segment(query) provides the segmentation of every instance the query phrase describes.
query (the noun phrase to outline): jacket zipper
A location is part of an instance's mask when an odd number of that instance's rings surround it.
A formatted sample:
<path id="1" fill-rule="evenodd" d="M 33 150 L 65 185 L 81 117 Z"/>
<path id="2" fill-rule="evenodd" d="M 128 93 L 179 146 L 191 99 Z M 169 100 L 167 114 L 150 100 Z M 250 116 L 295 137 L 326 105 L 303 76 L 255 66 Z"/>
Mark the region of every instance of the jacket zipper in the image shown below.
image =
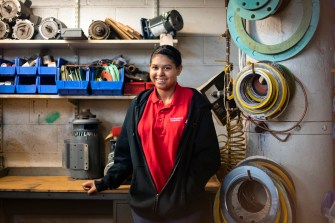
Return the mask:
<path id="1" fill-rule="evenodd" d="M 160 193 L 163 191 L 164 191 L 164 190 L 166 186 L 169 182 L 174 174 L 177 168 L 177 167 L 179 164 L 185 150 L 185 148 L 183 148 L 182 152 L 178 158 L 178 160 L 176 160 L 176 162 L 172 171 L 167 181 L 162 189 Z M 155 208 L 157 208 L 159 198 L 159 194 L 157 194 L 155 200 Z M 189 134 L 188 139 L 190 136 Z M 188 124 L 189 126 L 189 123 Z"/>
<path id="2" fill-rule="evenodd" d="M 166 186 L 169 182 L 174 174 L 184 152 L 185 148 L 184 148 L 182 152 L 178 158 L 178 159 L 175 164 L 173 169 L 166 183 L 159 194 L 158 192 L 155 196 L 155 200 L 153 208 L 153 211 L 156 212 L 158 208 L 159 198 L 160 194 L 166 187 Z M 149 171 L 148 167 L 142 148 L 142 154 L 146 163 L 146 168 L 150 176 L 151 180 L 151 182 L 155 188 L 157 188 L 156 187 L 153 180 L 150 170 Z M 139 120 L 139 119 L 139 105 L 135 106 L 136 119 L 135 121 L 137 127 Z M 134 132 L 134 133 L 136 136 L 138 142 L 140 142 L 139 137 L 138 139 L 137 133 Z M 188 120 L 187 125 L 190 125 L 190 123 Z M 189 128 L 191 128 L 191 126 L 186 126 Z M 190 136 L 189 134 L 188 139 Z"/>
<path id="3" fill-rule="evenodd" d="M 146 162 L 145 156 L 143 152 L 143 149 L 141 149 L 142 155 L 146 164 L 146 168 L 150 176 L 151 182 L 155 189 L 156 187 L 153 180 L 151 173 L 148 167 L 147 160 Z M 158 192 L 155 196 L 155 200 L 153 208 L 153 211 L 156 212 L 158 207 L 159 195 L 159 193 Z M 135 118 L 136 116 L 135 122 L 136 126 L 138 125 L 139 121 L 139 106 L 135 106 L 135 111 L 136 115 Z M 137 142 L 140 142 L 139 138 L 136 132 L 134 132 L 135 136 L 136 136 Z M 138 143 L 139 145 L 137 146 L 141 147 L 140 144 L 140 143 Z M 136 130 L 137 129 L 133 130 L 136 131 Z"/>
<path id="4" fill-rule="evenodd" d="M 154 214 L 156 212 L 158 208 L 159 194 L 160 193 L 156 194 L 155 199 L 153 210 Z"/>

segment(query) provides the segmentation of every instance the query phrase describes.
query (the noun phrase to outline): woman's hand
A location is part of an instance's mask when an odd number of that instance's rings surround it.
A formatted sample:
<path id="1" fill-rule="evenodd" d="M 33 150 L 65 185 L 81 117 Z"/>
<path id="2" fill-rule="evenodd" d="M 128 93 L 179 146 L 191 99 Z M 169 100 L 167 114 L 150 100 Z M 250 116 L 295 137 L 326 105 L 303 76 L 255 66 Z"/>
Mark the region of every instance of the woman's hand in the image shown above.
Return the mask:
<path id="1" fill-rule="evenodd" d="M 83 189 L 86 191 L 87 191 L 88 194 L 92 194 L 96 192 L 97 192 L 97 190 L 95 186 L 94 180 L 90 180 L 82 184 Z"/>

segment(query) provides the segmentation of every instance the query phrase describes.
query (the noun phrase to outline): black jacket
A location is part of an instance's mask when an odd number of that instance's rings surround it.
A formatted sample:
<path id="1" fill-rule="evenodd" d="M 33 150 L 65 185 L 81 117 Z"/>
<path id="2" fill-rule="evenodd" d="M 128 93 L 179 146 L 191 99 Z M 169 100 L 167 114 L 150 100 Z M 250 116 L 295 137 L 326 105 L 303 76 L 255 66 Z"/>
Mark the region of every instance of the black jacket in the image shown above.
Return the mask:
<path id="1" fill-rule="evenodd" d="M 116 143 L 114 162 L 103 179 L 95 182 L 96 187 L 98 191 L 117 188 L 128 177 L 132 174 L 130 193 L 130 205 L 138 214 L 150 218 L 154 216 L 179 216 L 193 211 L 202 204 L 205 194 L 205 186 L 211 176 L 213 176 L 220 167 L 220 155 L 218 141 L 211 113 L 211 106 L 205 98 L 197 91 L 193 89 L 194 93 L 190 107 L 187 121 L 177 153 L 175 165 L 169 178 L 167 183 L 161 192 L 157 194 L 143 151 L 137 129 L 138 124 L 145 107 L 148 97 L 153 89 L 140 93 L 132 102 L 127 112 L 121 132 Z"/>

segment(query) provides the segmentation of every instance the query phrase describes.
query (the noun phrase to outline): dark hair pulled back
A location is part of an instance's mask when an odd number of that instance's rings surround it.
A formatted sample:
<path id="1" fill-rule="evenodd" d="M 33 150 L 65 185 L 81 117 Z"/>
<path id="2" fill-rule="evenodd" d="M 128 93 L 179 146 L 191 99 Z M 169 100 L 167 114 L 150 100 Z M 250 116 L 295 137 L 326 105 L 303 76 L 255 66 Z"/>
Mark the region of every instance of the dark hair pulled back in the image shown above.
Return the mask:
<path id="1" fill-rule="evenodd" d="M 171 59 L 176 66 L 177 67 L 181 65 L 182 64 L 182 60 L 180 51 L 174 47 L 170 45 L 162 45 L 155 49 L 152 54 L 150 60 L 150 65 L 154 56 L 159 54 L 167 56 L 170 60 Z"/>

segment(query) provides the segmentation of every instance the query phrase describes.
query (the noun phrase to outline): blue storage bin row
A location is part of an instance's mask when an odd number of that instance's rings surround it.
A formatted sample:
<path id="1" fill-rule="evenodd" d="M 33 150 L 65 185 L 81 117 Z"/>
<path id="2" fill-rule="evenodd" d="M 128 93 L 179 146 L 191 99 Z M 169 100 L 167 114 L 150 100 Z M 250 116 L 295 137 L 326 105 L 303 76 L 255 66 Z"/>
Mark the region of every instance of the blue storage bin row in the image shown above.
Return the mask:
<path id="1" fill-rule="evenodd" d="M 52 75 L 56 76 L 57 74 L 57 68 L 61 68 L 60 67 L 67 64 L 68 62 L 68 61 L 62 58 L 58 58 L 56 62 L 56 66 L 54 67 L 50 67 L 43 65 L 43 59 L 42 57 L 38 57 L 37 64 L 37 69 L 38 75 L 42 75 L 40 76 L 47 75 Z"/>
<path id="2" fill-rule="evenodd" d="M 32 76 L 37 75 L 37 64 L 34 66 L 23 66 L 27 61 L 28 60 L 18 57 L 16 57 L 15 60 L 16 74 L 19 75 L 27 75 Z"/>
<path id="3" fill-rule="evenodd" d="M 57 64 L 57 69 L 48 69 L 49 67 L 43 67 L 40 71 L 43 73 L 36 75 L 32 69 L 18 69 L 15 71 L 15 67 L 6 67 L 9 68 L 14 68 L 10 73 L 8 68 L 4 72 L 0 73 L 0 93 L 8 94 L 12 93 L 25 94 L 48 94 L 71 95 L 122 95 L 124 79 L 124 68 L 120 69 L 120 81 L 94 81 L 94 68 L 81 68 L 82 80 L 62 80 L 61 75 L 60 68 Z M 17 58 L 15 62 L 16 65 L 22 65 L 23 61 Z M 66 63 L 66 61 L 59 58 L 58 62 L 59 66 Z M 12 83 L 9 85 L 2 84 L 2 83 Z M 19 68 L 32 68 L 30 67 L 22 67 Z M 41 68 L 41 66 L 37 66 L 37 68 Z M 54 70 L 57 73 L 54 75 Z M 20 74 L 16 72 L 21 72 Z"/>
<path id="4" fill-rule="evenodd" d="M 90 76 L 90 68 L 80 68 L 80 70 L 81 80 L 63 80 L 62 77 L 61 69 L 59 67 L 57 70 L 57 74 L 56 83 L 59 95 L 89 95 L 89 88 L 88 88 Z"/>
<path id="5" fill-rule="evenodd" d="M 95 81 L 94 76 L 95 68 L 86 68 L 85 72 L 86 72 L 86 80 L 77 81 L 61 80 L 61 73 L 59 68 L 57 71 L 57 79 L 56 83 L 57 83 L 58 94 L 63 95 L 112 95 L 110 96 L 122 95 L 123 86 L 124 80 L 124 69 L 122 68 L 119 70 L 120 74 L 120 81 Z"/>
<path id="6" fill-rule="evenodd" d="M 123 86 L 124 80 L 124 70 L 123 68 L 119 70 L 120 77 L 120 81 L 95 81 L 94 79 L 94 75 L 95 71 L 93 68 L 91 74 L 91 79 L 90 83 L 92 91 L 92 95 L 111 95 L 115 96 L 122 95 Z"/>
<path id="7" fill-rule="evenodd" d="M 16 73 L 15 70 L 15 61 L 11 61 L 2 59 L 0 59 L 0 65 L 1 63 L 0 70 L 0 93 L 8 93 L 6 94 L 14 93 L 15 91 L 16 82 L 15 73 Z"/>

